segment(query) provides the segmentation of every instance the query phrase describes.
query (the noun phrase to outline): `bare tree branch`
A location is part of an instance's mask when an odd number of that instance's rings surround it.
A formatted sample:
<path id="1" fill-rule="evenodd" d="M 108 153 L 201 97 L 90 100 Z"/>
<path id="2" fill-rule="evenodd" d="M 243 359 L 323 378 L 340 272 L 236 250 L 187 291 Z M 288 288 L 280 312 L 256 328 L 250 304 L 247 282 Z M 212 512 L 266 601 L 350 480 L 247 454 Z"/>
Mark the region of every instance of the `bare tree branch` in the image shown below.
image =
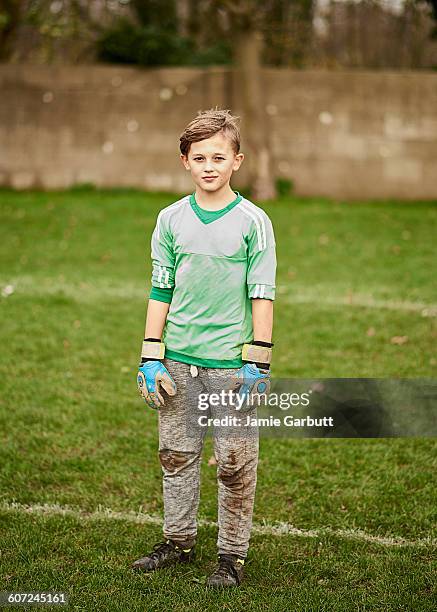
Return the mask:
<path id="1" fill-rule="evenodd" d="M 252 12 L 254 7 L 251 4 L 250 0 L 241 2 L 238 4 L 237 2 L 230 0 L 214 0 L 214 2 L 217 6 L 217 8 L 223 8 L 233 15 L 245 16 L 249 16 Z"/>

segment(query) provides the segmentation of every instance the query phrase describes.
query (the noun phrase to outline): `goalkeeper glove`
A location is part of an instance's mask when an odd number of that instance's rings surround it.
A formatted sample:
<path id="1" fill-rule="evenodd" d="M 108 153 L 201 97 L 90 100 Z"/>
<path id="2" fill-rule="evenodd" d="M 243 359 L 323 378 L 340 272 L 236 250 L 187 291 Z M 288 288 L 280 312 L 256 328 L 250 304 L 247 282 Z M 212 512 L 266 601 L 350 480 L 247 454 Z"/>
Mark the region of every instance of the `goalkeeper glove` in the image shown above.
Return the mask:
<path id="1" fill-rule="evenodd" d="M 164 405 L 164 399 L 160 392 L 160 386 L 164 389 L 169 396 L 174 396 L 177 390 L 176 385 L 173 379 L 165 366 L 159 360 L 164 358 L 165 346 L 159 339 L 148 338 L 144 340 L 142 348 L 141 359 L 137 376 L 137 383 L 140 394 L 144 399 L 148 406 L 154 409 L 158 409 Z"/>
<path id="2" fill-rule="evenodd" d="M 255 341 L 250 344 L 243 344 L 242 360 L 247 362 L 236 372 L 232 378 L 232 390 L 237 391 L 240 396 L 248 399 L 250 395 L 267 394 L 270 388 L 270 366 L 273 344 L 261 341 Z"/>

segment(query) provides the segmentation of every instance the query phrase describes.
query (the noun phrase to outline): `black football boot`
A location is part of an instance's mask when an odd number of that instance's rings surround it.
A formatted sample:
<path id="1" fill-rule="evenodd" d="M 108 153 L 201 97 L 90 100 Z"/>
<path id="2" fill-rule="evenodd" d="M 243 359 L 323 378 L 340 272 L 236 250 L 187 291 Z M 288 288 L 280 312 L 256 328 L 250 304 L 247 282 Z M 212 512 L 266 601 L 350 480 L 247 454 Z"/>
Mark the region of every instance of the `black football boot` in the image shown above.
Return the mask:
<path id="1" fill-rule="evenodd" d="M 151 553 L 135 561 L 132 565 L 132 569 L 137 572 L 150 572 L 160 568 L 167 567 L 181 563 L 188 563 L 195 559 L 195 547 L 194 543 L 190 548 L 185 548 L 168 538 L 166 541 L 155 544 Z"/>
<path id="2" fill-rule="evenodd" d="M 217 567 L 207 580 L 206 585 L 209 587 L 230 587 L 239 586 L 243 580 L 244 572 L 243 565 L 244 567 L 244 559 L 237 556 L 238 555 L 224 554 L 219 554 L 219 563 Z"/>

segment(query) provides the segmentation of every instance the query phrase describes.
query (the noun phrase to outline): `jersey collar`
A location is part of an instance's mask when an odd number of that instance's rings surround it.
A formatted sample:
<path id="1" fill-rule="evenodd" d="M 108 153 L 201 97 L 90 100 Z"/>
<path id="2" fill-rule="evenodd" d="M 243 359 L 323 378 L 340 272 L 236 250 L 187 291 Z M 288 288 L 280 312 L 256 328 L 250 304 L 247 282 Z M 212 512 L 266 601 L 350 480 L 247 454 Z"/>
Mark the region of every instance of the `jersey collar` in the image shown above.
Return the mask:
<path id="1" fill-rule="evenodd" d="M 208 224 L 223 216 L 232 209 L 242 200 L 242 197 L 237 190 L 236 193 L 236 198 L 232 202 L 222 209 L 212 211 L 206 210 L 200 207 L 197 203 L 195 197 L 195 193 L 190 194 L 190 204 L 194 212 L 203 224 Z"/>

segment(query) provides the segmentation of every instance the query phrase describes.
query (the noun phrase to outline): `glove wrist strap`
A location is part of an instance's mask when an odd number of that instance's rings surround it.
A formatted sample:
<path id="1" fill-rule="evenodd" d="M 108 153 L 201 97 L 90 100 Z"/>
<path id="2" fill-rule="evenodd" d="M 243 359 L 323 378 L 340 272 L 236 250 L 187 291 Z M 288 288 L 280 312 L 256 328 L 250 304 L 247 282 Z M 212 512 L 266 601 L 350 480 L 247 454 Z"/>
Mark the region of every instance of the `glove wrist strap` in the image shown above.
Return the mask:
<path id="1" fill-rule="evenodd" d="M 150 360 L 160 360 L 164 358 L 165 352 L 165 344 L 158 339 L 147 338 L 143 340 L 142 348 L 141 353 L 141 360 L 142 362 Z"/>
<path id="2" fill-rule="evenodd" d="M 261 344 L 256 341 L 258 343 L 248 344 L 244 344 L 242 351 L 242 360 L 247 362 L 254 363 L 259 367 L 267 370 L 270 366 L 272 355 L 272 348 L 273 344 L 265 342 Z"/>

